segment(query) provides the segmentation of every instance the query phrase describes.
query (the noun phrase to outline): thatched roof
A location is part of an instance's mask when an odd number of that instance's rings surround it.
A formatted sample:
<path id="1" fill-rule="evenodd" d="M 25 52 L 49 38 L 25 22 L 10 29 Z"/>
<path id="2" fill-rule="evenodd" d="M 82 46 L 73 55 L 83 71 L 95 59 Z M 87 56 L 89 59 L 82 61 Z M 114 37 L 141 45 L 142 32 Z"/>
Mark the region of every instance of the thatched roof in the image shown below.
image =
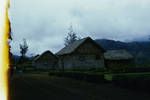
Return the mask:
<path id="1" fill-rule="evenodd" d="M 65 47 L 55 54 L 57 55 L 61 55 L 70 54 L 74 52 L 77 48 L 88 40 L 89 40 L 94 43 L 97 47 L 104 51 L 106 51 L 101 47 L 99 46 L 101 45 L 99 45 L 93 40 L 89 37 L 87 37 L 76 41 L 69 45 Z"/>
<path id="2" fill-rule="evenodd" d="M 39 60 L 40 59 L 44 56 L 47 55 L 47 56 L 57 58 L 51 51 L 48 50 L 46 51 L 40 55 L 34 58 L 33 60 L 34 62 Z"/>
<path id="3" fill-rule="evenodd" d="M 133 59 L 133 57 L 130 53 L 125 50 L 110 50 L 105 53 L 104 54 L 105 59 L 108 60 L 124 60 Z"/>

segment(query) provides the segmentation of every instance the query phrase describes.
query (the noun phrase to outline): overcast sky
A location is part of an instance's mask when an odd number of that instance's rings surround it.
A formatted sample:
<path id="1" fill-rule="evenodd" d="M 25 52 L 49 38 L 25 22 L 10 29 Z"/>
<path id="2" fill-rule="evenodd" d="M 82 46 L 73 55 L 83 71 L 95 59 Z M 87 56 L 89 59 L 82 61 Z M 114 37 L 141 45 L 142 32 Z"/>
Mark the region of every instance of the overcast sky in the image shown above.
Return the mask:
<path id="1" fill-rule="evenodd" d="M 130 41 L 138 39 L 142 39 L 145 40 L 150 33 L 150 0 L 11 0 L 10 14 L 10 18 L 12 26 L 12 32 L 13 40 L 11 44 L 13 53 L 19 54 L 19 45 L 24 37 L 26 38 L 29 48 L 28 54 L 36 54 L 44 52 L 46 50 L 50 50 L 55 53 L 61 49 L 64 45 L 64 38 L 67 34 L 69 26 L 72 24 L 74 31 L 81 37 L 91 36 L 94 39 L 99 39 L 103 38 L 119 40 L 124 41 Z"/>

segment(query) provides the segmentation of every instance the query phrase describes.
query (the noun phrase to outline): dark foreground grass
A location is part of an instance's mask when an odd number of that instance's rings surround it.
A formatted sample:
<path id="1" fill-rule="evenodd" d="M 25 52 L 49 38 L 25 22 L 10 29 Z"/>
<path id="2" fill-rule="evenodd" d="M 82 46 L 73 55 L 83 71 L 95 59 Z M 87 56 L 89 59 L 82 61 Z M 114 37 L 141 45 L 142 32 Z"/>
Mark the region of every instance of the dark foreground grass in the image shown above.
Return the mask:
<path id="1" fill-rule="evenodd" d="M 75 72 L 71 71 L 67 72 L 60 72 L 56 71 L 58 72 L 51 72 L 50 71 L 49 76 L 51 76 L 66 77 L 79 80 L 82 80 L 95 83 L 110 83 L 117 86 L 124 88 L 132 89 L 142 91 L 150 92 L 150 72 L 134 73 L 109 73 L 107 72 L 103 73 L 105 72 L 101 73 L 103 72 L 98 73 L 84 72 Z"/>
<path id="2" fill-rule="evenodd" d="M 112 73 L 105 73 L 104 76 L 105 79 L 110 81 L 115 80 L 126 79 L 124 78 L 129 79 L 142 78 L 150 78 L 150 72 L 143 72 L 141 73 L 114 73 L 116 74 Z"/>
<path id="3" fill-rule="evenodd" d="M 132 89 L 146 92 L 150 92 L 150 72 L 143 72 L 121 73 L 117 73 L 105 72 L 107 71 L 103 72 L 99 71 L 101 72 L 96 71 L 98 72 L 88 71 L 32 71 L 34 72 L 30 71 L 32 72 L 25 72 L 28 73 L 39 74 L 43 75 L 42 74 L 46 75 L 46 74 L 50 76 L 50 77 L 52 76 L 63 77 L 79 80 L 95 83 L 101 84 L 106 83 L 110 83 L 116 86 L 118 86 L 122 88 Z"/>
<path id="4" fill-rule="evenodd" d="M 125 89 L 118 87 L 115 86 L 110 83 L 98 84 L 88 82 L 80 80 L 77 80 L 70 78 L 63 77 L 51 76 L 40 74 L 24 74 L 22 75 L 14 76 L 11 86 L 11 93 L 12 99 L 10 100 L 150 100 L 150 95 L 147 93 Z"/>
<path id="5" fill-rule="evenodd" d="M 127 73 L 111 74 L 106 74 L 104 75 L 104 79 L 105 79 L 112 82 L 112 84 L 117 85 L 115 86 L 119 86 L 125 88 L 137 90 L 141 91 L 150 92 L 150 72 L 145 72 L 143 73 Z"/>

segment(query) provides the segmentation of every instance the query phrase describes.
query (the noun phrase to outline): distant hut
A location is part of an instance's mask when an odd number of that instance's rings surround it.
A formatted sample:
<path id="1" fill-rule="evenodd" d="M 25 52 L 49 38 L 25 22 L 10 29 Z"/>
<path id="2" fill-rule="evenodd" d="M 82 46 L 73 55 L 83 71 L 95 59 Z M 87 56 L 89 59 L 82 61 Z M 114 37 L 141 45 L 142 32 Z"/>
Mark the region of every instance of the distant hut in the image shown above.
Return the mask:
<path id="1" fill-rule="evenodd" d="M 106 68 L 112 70 L 124 70 L 126 68 L 130 67 L 134 65 L 134 59 L 132 55 L 128 52 L 125 50 L 110 50 L 104 53 L 105 63 Z"/>
<path id="2" fill-rule="evenodd" d="M 57 53 L 55 54 L 59 56 L 59 68 L 66 69 L 85 69 L 100 68 L 104 68 L 104 54 L 105 50 L 93 40 L 89 37 L 85 38 L 78 40 L 67 46 L 62 49 Z"/>
<path id="3" fill-rule="evenodd" d="M 49 51 L 45 51 L 45 52 L 33 59 L 35 60 L 32 61 L 32 65 L 37 69 L 55 69 L 56 65 L 57 67 L 57 62 L 58 60 L 56 56 L 51 52 Z"/>

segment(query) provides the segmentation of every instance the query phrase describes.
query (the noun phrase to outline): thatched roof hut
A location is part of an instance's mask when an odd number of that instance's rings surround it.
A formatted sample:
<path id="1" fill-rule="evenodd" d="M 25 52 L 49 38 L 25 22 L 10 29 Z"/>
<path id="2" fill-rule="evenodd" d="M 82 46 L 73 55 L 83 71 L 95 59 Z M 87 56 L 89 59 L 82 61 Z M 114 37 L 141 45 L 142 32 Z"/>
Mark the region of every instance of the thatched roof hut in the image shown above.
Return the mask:
<path id="1" fill-rule="evenodd" d="M 126 68 L 135 66 L 134 65 L 134 58 L 128 51 L 124 50 L 110 50 L 105 53 L 104 54 L 105 64 L 106 68 L 113 70 L 124 70 Z"/>
<path id="2" fill-rule="evenodd" d="M 34 58 L 33 61 L 33 65 L 38 69 L 51 69 L 57 66 L 57 62 L 58 58 L 50 51 L 48 51 L 50 50 L 46 51 L 40 55 Z"/>
<path id="3" fill-rule="evenodd" d="M 104 57 L 103 53 L 104 55 L 105 50 L 93 40 L 89 37 L 87 37 L 76 41 L 60 50 L 56 55 L 58 55 L 60 59 L 59 60 L 59 66 L 61 66 L 65 68 L 81 68 L 85 69 L 93 67 L 104 67 L 104 61 L 103 63 L 104 58 L 103 55 Z"/>

